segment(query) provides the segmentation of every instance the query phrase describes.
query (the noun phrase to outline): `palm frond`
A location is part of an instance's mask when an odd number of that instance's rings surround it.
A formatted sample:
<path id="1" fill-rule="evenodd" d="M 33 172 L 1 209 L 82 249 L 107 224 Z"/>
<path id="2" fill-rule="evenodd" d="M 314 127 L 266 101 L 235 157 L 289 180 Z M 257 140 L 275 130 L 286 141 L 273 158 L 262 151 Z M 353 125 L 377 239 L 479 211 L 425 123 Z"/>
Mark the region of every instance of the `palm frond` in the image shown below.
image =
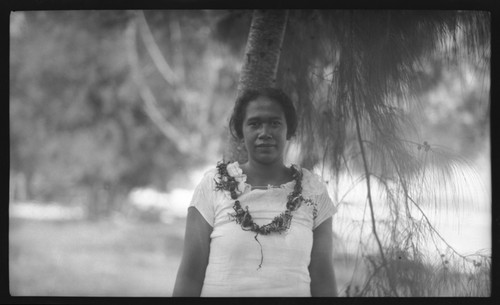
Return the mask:
<path id="1" fill-rule="evenodd" d="M 297 139 L 301 149 L 302 163 L 311 169 L 318 164 L 330 169 L 330 173 L 338 177 L 343 170 L 363 175 L 367 183 L 369 209 L 372 214 L 387 211 L 386 218 L 377 218 L 372 230 L 373 235 L 364 241 L 364 246 L 376 241 L 384 246 L 378 261 L 372 257 L 372 276 L 385 278 L 389 281 L 374 289 L 380 293 L 420 295 L 411 285 L 401 288 L 391 266 L 394 254 L 402 250 L 414 262 L 423 264 L 425 256 L 422 246 L 430 236 L 436 237 L 437 243 L 444 242 L 426 215 L 430 208 L 457 211 L 474 201 L 474 190 L 469 186 L 481 181 L 472 166 L 464 159 L 434 144 L 419 143 L 419 131 L 410 110 L 418 109 L 418 95 L 423 89 L 421 77 L 427 59 L 444 51 L 448 62 L 481 62 L 486 73 L 489 68 L 489 54 L 490 16 L 485 12 L 437 11 L 323 11 L 291 12 L 291 21 L 284 44 L 279 80 L 282 85 L 298 102 L 297 108 L 301 118 Z M 385 196 L 382 200 L 373 196 L 377 184 Z M 423 281 L 426 273 L 414 274 Z"/>

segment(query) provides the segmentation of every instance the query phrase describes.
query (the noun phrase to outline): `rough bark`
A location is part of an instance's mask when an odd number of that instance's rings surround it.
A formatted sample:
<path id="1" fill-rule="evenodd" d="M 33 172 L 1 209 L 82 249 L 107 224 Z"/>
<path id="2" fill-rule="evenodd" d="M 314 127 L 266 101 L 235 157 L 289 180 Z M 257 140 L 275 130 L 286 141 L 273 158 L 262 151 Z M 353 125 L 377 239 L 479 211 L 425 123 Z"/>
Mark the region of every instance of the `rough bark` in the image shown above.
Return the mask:
<path id="1" fill-rule="evenodd" d="M 276 76 L 281 52 L 281 48 L 288 18 L 288 11 L 284 10 L 255 10 L 253 16 L 246 47 L 244 61 L 240 75 L 237 91 L 237 97 L 246 89 L 253 89 L 276 86 Z M 237 160 L 240 162 L 246 162 L 246 153 L 242 147 L 238 148 L 239 143 L 229 135 L 224 154 L 224 160 Z"/>
<path id="2" fill-rule="evenodd" d="M 238 87 L 238 95 L 244 90 L 251 88 L 274 87 L 276 84 L 276 76 L 287 19 L 288 15 L 288 11 L 280 10 L 255 10 L 253 16 L 245 52 L 245 57 L 243 66 L 241 72 Z"/>

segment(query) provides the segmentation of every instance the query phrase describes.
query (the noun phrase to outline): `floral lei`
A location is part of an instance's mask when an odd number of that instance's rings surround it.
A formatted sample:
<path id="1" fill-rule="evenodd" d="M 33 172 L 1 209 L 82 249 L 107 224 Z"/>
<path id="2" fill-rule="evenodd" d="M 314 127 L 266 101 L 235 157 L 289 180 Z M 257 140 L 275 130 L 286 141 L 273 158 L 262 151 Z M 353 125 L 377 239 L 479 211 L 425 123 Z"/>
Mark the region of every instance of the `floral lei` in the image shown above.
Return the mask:
<path id="1" fill-rule="evenodd" d="M 256 232 L 255 239 L 261 247 L 261 261 L 259 265 L 259 270 L 262 265 L 263 257 L 262 246 L 257 238 L 259 234 L 266 235 L 276 232 L 281 234 L 289 229 L 293 217 L 292 212 L 298 209 L 304 199 L 302 196 L 302 172 L 294 166 L 291 167 L 292 171 L 292 176 L 295 181 L 294 190 L 287 196 L 288 200 L 286 206 L 286 210 L 282 213 L 274 218 L 270 223 L 260 226 L 254 222 L 247 206 L 243 209 L 239 200 L 237 200 L 238 196 L 238 192 L 244 192 L 241 189 L 242 182 L 235 173 L 229 173 L 228 168 L 229 162 L 219 161 L 217 167 L 219 177 L 219 181 L 215 180 L 215 189 L 229 191 L 232 199 L 236 199 L 233 206 L 235 212 L 228 215 L 238 224 L 239 224 L 243 230 Z"/>

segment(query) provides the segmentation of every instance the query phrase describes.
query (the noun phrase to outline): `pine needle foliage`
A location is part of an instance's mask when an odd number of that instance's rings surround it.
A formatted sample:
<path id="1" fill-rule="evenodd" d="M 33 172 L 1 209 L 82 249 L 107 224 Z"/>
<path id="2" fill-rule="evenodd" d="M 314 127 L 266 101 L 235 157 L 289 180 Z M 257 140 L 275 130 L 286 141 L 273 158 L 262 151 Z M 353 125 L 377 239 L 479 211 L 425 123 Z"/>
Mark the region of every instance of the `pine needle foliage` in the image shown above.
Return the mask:
<path id="1" fill-rule="evenodd" d="M 357 296 L 409 296 L 454 295 L 464 283 L 464 276 L 471 283 L 480 278 L 490 283 L 483 266 L 488 265 L 489 255 L 464 256 L 453 249 L 441 236 L 427 216 L 427 208 L 442 208 L 453 211 L 462 209 L 465 203 L 473 201 L 471 190 L 462 190 L 451 182 L 460 179 L 467 183 L 480 180 L 467 160 L 437 145 L 419 141 L 418 123 L 408 110 L 419 108 L 417 95 L 422 90 L 421 76 L 425 60 L 443 53 L 448 63 L 470 62 L 482 68 L 483 73 L 489 73 L 490 49 L 490 16 L 488 12 L 476 11 L 338 11 L 291 11 L 280 63 L 278 83 L 298 101 L 297 107 L 300 119 L 297 140 L 300 147 L 302 165 L 308 169 L 321 165 L 338 180 L 341 172 L 360 173 L 366 184 L 371 227 L 371 238 L 363 242 L 366 247 L 377 251 L 364 250 L 363 255 L 370 271 L 362 288 L 358 288 Z M 436 268 L 423 249 L 423 243 L 432 241 L 441 261 Z M 452 276 L 445 272 L 433 272 L 438 268 L 449 270 L 453 260 L 462 262 L 454 269 L 462 272 Z M 376 185 L 381 186 L 385 196 L 382 201 L 375 197 L 371 189 Z M 389 219 L 376 219 L 377 210 L 389 209 Z M 445 290 L 438 291 L 432 283 L 447 281 Z M 472 288 L 466 291 L 476 294 L 488 294 L 484 290 Z M 480 260 L 482 268 L 476 267 Z M 462 168 L 471 169 L 465 173 Z"/>

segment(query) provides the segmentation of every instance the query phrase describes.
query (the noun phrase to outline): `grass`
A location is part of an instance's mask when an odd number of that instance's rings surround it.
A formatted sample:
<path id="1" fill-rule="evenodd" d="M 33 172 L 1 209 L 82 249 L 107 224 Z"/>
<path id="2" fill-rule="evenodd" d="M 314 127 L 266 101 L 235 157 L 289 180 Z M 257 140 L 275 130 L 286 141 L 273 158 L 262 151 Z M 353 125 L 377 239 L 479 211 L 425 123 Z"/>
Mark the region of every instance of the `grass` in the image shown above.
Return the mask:
<path id="1" fill-rule="evenodd" d="M 92 222 L 80 221 L 44 221 L 26 220 L 11 218 L 10 223 L 9 239 L 10 293 L 14 296 L 135 296 L 154 297 L 171 296 L 182 251 L 185 220 L 178 220 L 171 224 L 135 222 L 129 220 Z M 342 255 L 335 258 L 336 274 L 339 290 L 351 279 L 354 261 L 350 256 Z"/>
<path id="2" fill-rule="evenodd" d="M 9 235 L 9 259 L 10 293 L 14 296 L 167 296 L 171 295 L 182 250 L 182 243 L 184 231 L 184 221 L 180 220 L 175 224 L 168 225 L 159 223 L 143 223 L 123 221 L 79 222 L 54 222 L 11 219 Z"/>
<path id="3" fill-rule="evenodd" d="M 143 222 L 120 219 L 95 222 L 77 221 L 40 221 L 11 218 L 9 234 L 9 259 L 10 293 L 14 296 L 113 296 L 136 297 L 156 297 L 171 296 L 182 251 L 185 220 L 179 219 L 170 224 Z M 471 296 L 489 295 L 489 267 L 472 276 L 450 273 L 445 277 L 440 276 L 441 272 L 437 272 L 419 265 L 414 268 L 412 264 L 396 267 L 400 283 L 403 287 L 404 274 L 416 274 L 420 276 L 410 278 L 415 282 L 407 285 L 408 289 L 417 290 L 417 295 L 452 296 L 464 295 Z M 357 295 L 357 290 L 362 289 L 367 267 L 360 257 L 357 262 L 353 255 L 336 253 L 334 263 L 338 289 L 340 296 Z M 383 292 L 378 291 L 383 285 L 383 279 L 375 279 L 366 295 L 382 296 Z M 460 280 L 458 285 L 449 283 L 454 278 Z"/>

